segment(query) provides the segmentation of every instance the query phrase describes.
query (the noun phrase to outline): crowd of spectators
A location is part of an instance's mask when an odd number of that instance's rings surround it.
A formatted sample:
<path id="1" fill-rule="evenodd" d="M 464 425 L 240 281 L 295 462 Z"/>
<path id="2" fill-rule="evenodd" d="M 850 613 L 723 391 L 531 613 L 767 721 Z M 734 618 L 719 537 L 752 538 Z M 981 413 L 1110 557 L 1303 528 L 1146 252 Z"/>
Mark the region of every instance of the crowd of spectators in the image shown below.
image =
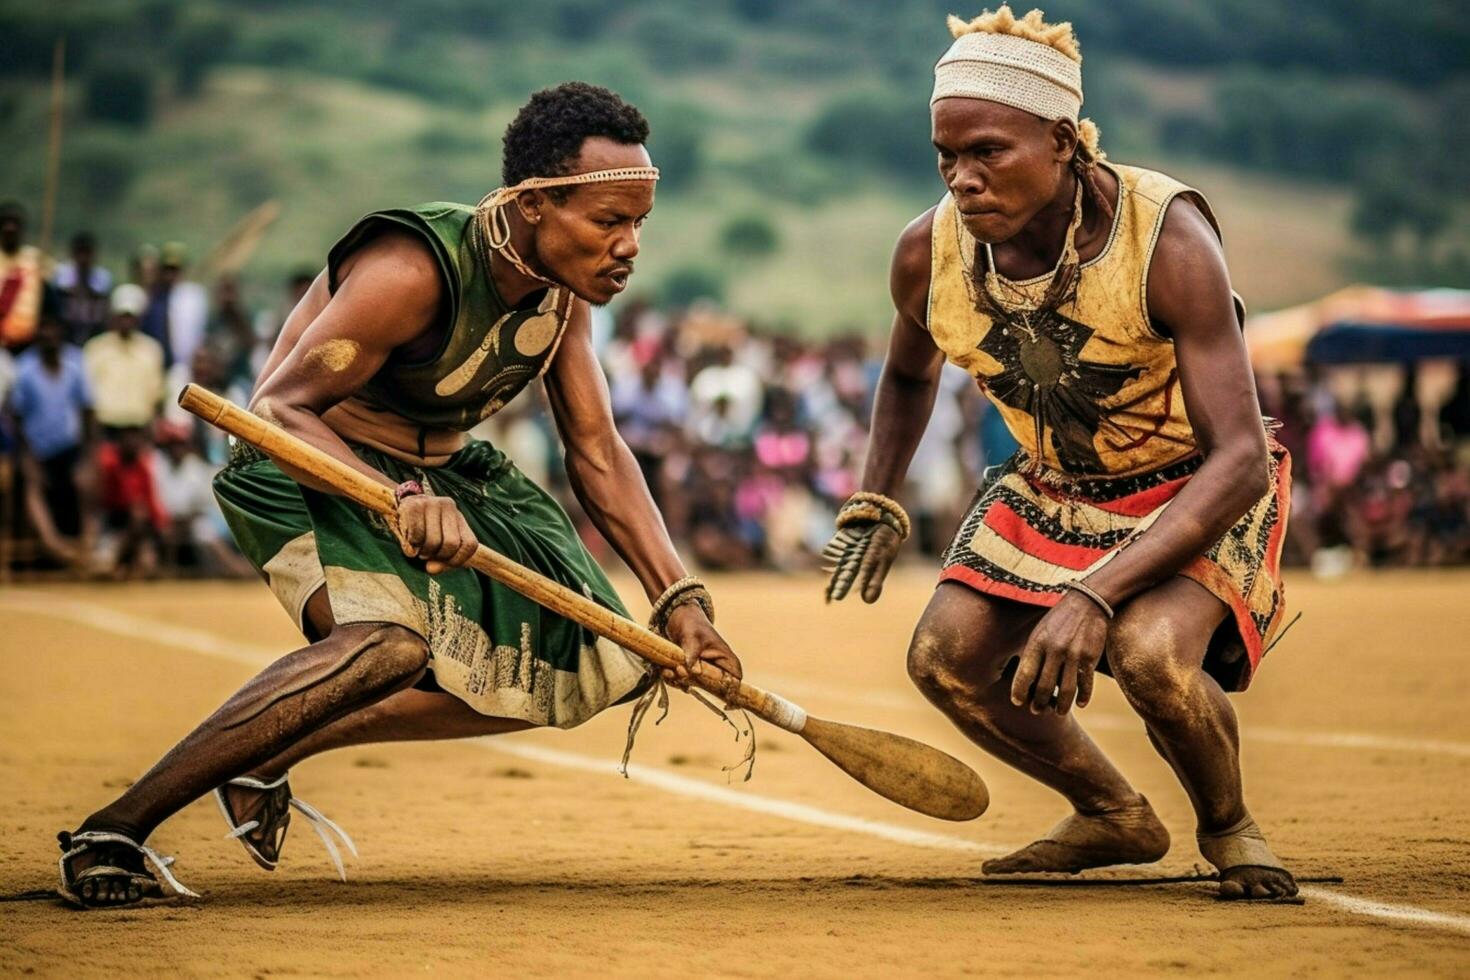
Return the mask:
<path id="1" fill-rule="evenodd" d="M 1295 483 L 1286 558 L 1294 564 L 1309 564 L 1322 575 L 1336 574 L 1355 566 L 1449 565 L 1470 562 L 1470 362 L 1459 363 L 1452 386 L 1434 403 L 1426 404 L 1420 393 L 1420 366 L 1398 368 L 1392 401 L 1372 399 L 1366 384 L 1346 394 L 1317 371 L 1257 377 L 1264 412 L 1281 423 L 1276 438 L 1292 453 Z"/>
<path id="2" fill-rule="evenodd" d="M 49 268 L 35 248 L 25 244 L 26 215 L 18 206 L 0 204 L 0 546 L 0 559 L 9 569 L 68 570 L 81 576 L 150 577 L 156 574 L 249 575 L 252 571 L 233 546 L 209 487 L 213 474 L 225 462 L 226 444 L 217 432 L 176 406 L 175 398 L 185 384 L 195 382 L 243 403 L 280 324 L 266 316 L 248 317 L 233 279 L 219 278 L 211 292 L 185 275 L 191 259 L 184 245 L 174 242 L 138 253 L 124 278 L 98 264 L 95 238 L 83 232 L 71 238 L 68 260 Z M 288 287 L 292 304 L 304 289 L 296 276 Z"/>
<path id="3" fill-rule="evenodd" d="M 657 310 L 631 306 L 618 317 L 603 353 L 619 427 L 633 448 L 672 529 L 702 566 L 715 568 L 808 567 L 831 534 L 836 508 L 856 488 L 883 348 L 855 334 L 817 343 L 764 332 L 716 310 L 687 310 L 674 319 Z M 1360 565 L 1443 565 L 1470 562 L 1470 361 L 1456 366 L 1453 386 L 1427 400 L 1419 385 L 1420 365 L 1386 369 L 1396 392 L 1391 402 L 1375 402 L 1352 369 L 1337 375 L 1311 369 L 1257 378 L 1264 414 L 1293 459 L 1294 489 L 1285 560 L 1329 576 Z M 902 497 L 916 523 L 916 553 L 936 555 L 945 548 L 988 467 L 1004 461 L 1017 447 L 1001 419 L 962 371 L 946 364 L 928 428 L 915 453 Z"/>
<path id="4" fill-rule="evenodd" d="M 176 406 L 177 392 L 191 380 L 243 404 L 282 322 L 313 280 L 310 272 L 293 276 L 270 309 L 252 313 L 233 278 L 219 277 L 207 286 L 189 279 L 190 255 L 178 242 L 141 252 L 123 277 L 98 265 L 93 237 L 79 233 L 70 242 L 70 259 L 50 269 L 25 241 L 25 215 L 14 205 L 0 205 L 0 541 L 0 559 L 13 567 L 64 569 L 86 576 L 145 577 L 161 574 L 250 575 L 250 569 L 234 549 L 210 490 L 210 479 L 228 455 L 223 437 Z M 695 564 L 713 570 L 810 568 L 831 533 L 836 509 L 857 487 L 882 345 L 856 332 L 820 341 L 803 340 L 701 305 L 674 312 L 634 301 L 593 318 L 617 424 L 642 469 L 672 534 Z M 1470 562 L 1470 364 L 1460 364 L 1454 388 L 1427 404 L 1413 368 L 1403 370 L 1395 402 L 1376 405 L 1365 393 L 1341 399 L 1327 374 L 1301 372 L 1257 378 L 1264 410 L 1293 458 L 1295 485 L 1286 559 L 1330 575 L 1358 565 L 1431 565 Z M 945 366 L 930 424 L 915 453 L 903 499 L 916 523 L 913 555 L 937 555 L 947 544 L 987 467 L 1002 462 L 1016 447 L 1004 424 L 961 370 Z M 539 385 L 475 431 L 509 453 L 530 477 L 559 493 L 575 515 L 558 445 Z M 587 525 L 589 544 L 606 549 Z"/>

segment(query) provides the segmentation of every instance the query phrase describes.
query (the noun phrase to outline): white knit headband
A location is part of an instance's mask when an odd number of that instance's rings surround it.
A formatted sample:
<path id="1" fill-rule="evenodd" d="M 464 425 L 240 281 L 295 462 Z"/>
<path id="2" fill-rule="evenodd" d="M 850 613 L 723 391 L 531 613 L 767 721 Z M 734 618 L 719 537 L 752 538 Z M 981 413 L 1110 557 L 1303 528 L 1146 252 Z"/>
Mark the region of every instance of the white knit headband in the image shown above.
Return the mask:
<path id="1" fill-rule="evenodd" d="M 1080 63 L 1047 44 L 1014 35 L 983 32 L 961 35 L 936 65 L 934 89 L 930 104 L 946 98 L 970 98 L 988 100 L 1018 108 L 1049 120 L 1065 118 L 1077 123 L 1083 99 Z"/>

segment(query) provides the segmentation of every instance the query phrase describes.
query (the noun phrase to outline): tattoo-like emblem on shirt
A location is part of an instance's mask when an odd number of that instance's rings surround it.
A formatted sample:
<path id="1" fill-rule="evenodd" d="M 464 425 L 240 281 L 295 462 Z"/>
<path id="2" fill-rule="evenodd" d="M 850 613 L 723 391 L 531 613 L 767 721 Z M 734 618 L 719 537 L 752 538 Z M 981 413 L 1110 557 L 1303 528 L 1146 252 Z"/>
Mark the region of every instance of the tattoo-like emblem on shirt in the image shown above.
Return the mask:
<path id="1" fill-rule="evenodd" d="M 1045 431 L 1050 430 L 1050 441 L 1064 472 L 1086 474 L 1106 472 L 1093 442 L 1105 414 L 1100 402 L 1117 394 L 1125 384 L 1139 377 L 1145 368 L 1083 360 L 1080 353 L 1096 331 L 1055 311 L 1015 312 L 1009 323 L 997 320 L 976 348 L 1001 363 L 1002 372 L 985 380 L 985 385 L 1003 404 L 1030 414 L 1034 424 L 1036 445 L 1040 451 Z"/>

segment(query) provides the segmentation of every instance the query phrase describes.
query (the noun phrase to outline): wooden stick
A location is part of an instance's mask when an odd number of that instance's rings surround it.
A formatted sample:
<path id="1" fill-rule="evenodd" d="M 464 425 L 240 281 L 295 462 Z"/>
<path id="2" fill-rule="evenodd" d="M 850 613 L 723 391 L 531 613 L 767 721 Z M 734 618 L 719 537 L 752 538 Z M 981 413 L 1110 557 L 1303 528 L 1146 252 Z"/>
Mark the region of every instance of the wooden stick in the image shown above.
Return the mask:
<path id="1" fill-rule="evenodd" d="M 988 791 L 978 775 L 957 760 L 933 748 L 904 737 L 810 717 L 799 705 L 701 662 L 690 672 L 692 684 L 773 724 L 802 737 L 854 778 L 899 804 L 945 819 L 973 819 L 988 807 Z M 393 490 L 265 420 L 192 383 L 181 392 L 178 403 L 188 411 L 253 446 L 281 464 L 308 475 L 368 509 L 396 520 L 397 504 Z M 468 566 L 532 599 L 539 604 L 661 667 L 672 668 L 686 663 L 681 647 L 569 588 L 515 562 L 480 543 Z"/>
<path id="2" fill-rule="evenodd" d="M 55 211 L 59 184 L 62 141 L 63 112 L 64 108 L 65 36 L 57 38 L 53 52 L 53 61 L 47 165 L 43 195 L 40 249 L 43 255 L 50 256 L 55 220 Z"/>

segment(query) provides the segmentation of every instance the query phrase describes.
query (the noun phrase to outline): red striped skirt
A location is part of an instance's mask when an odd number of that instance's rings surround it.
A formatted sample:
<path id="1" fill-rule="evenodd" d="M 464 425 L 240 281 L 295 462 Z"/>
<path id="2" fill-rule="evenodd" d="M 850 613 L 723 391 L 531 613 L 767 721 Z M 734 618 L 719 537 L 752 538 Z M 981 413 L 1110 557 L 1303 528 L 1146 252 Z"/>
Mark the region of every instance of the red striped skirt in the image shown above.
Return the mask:
<path id="1" fill-rule="evenodd" d="M 1194 456 L 1150 473 L 1123 478 L 1074 480 L 1060 489 L 1051 481 L 1023 472 L 1024 456 L 1018 452 L 978 494 L 944 556 L 941 580 L 962 583 L 986 594 L 1047 608 L 1059 602 L 1068 581 L 1085 577 L 1115 556 L 1131 539 L 1149 526 L 1202 465 L 1202 457 Z M 1206 552 L 1179 572 L 1216 595 L 1231 612 L 1212 638 L 1204 666 L 1226 691 L 1244 691 L 1281 624 L 1285 609 L 1280 560 L 1290 503 L 1291 467 L 1289 454 L 1273 440 L 1271 447 L 1271 489 Z"/>

